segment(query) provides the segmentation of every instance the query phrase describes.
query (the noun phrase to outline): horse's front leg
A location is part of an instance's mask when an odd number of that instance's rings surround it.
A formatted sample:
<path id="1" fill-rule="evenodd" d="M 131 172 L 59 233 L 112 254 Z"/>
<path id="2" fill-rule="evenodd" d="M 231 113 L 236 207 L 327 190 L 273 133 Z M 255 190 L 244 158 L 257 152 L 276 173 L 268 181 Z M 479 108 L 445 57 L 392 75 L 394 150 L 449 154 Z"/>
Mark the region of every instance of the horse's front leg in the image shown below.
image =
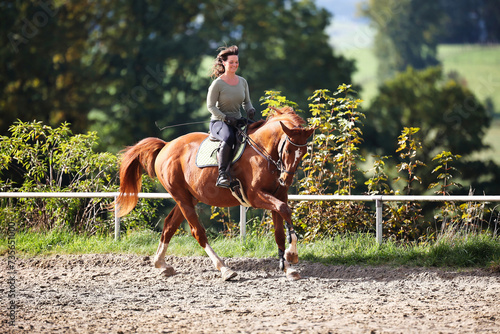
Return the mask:
<path id="1" fill-rule="evenodd" d="M 289 247 L 285 252 L 285 256 L 286 260 L 292 264 L 297 264 L 299 261 L 297 247 L 297 241 L 298 239 L 292 224 L 287 222 L 286 225 L 288 233 L 288 237 Z"/>
<path id="2" fill-rule="evenodd" d="M 287 222 L 287 230 L 288 234 L 289 248 L 285 250 L 286 239 L 284 229 L 282 216 L 278 212 L 273 211 L 272 213 L 275 230 L 275 239 L 278 246 L 279 260 L 280 271 L 281 270 L 285 272 L 288 279 L 293 280 L 297 280 L 301 278 L 299 272 L 295 269 L 290 265 L 298 263 L 297 241 L 297 237 L 292 224 Z"/>
<path id="3" fill-rule="evenodd" d="M 298 262 L 297 243 L 297 238 L 291 222 L 291 216 L 292 212 L 287 203 L 287 199 L 286 188 L 281 194 L 276 197 L 266 192 L 261 191 L 257 192 L 251 203 L 253 207 L 271 210 L 275 229 L 275 239 L 278 246 L 279 253 L 280 269 L 281 270 L 285 271 L 287 277 L 292 280 L 296 280 L 300 278 L 300 274 L 290 266 Z M 285 220 L 288 231 L 288 237 L 290 244 L 289 249 L 285 251 L 286 239 L 283 222 Z"/>

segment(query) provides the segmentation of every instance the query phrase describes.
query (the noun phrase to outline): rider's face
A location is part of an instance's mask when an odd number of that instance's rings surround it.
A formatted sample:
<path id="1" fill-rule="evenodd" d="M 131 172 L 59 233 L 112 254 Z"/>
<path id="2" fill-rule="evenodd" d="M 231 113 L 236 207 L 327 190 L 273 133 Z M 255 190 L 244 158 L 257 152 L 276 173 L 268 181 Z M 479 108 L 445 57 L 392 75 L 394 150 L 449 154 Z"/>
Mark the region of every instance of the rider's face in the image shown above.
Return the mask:
<path id="1" fill-rule="evenodd" d="M 229 55 L 227 61 L 223 61 L 223 64 L 226 72 L 231 73 L 235 73 L 238 68 L 239 64 L 239 60 L 237 55 Z"/>

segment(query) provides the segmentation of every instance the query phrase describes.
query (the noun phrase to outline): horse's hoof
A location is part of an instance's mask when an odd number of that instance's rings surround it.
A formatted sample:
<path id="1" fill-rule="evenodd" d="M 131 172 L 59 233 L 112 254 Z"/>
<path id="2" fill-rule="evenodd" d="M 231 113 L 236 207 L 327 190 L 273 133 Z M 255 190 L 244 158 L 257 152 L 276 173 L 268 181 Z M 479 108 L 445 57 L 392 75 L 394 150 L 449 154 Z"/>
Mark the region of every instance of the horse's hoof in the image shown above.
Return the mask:
<path id="1" fill-rule="evenodd" d="M 154 267 L 158 269 L 160 269 L 168 267 L 168 266 L 164 260 L 157 260 L 155 259 L 153 263 L 154 263 Z"/>
<path id="2" fill-rule="evenodd" d="M 296 253 L 291 253 L 287 252 L 285 253 L 286 261 L 289 262 L 291 264 L 297 264 L 299 261 L 298 254 Z"/>
<path id="3" fill-rule="evenodd" d="M 223 268 L 221 271 L 222 273 L 222 277 L 224 281 L 227 281 L 232 279 L 236 277 L 237 275 L 237 273 L 233 271 L 232 270 L 227 268 Z"/>
<path id="4" fill-rule="evenodd" d="M 288 270 L 286 274 L 287 279 L 291 281 L 295 281 L 301 279 L 301 277 L 298 271 L 294 270 Z"/>
<path id="5" fill-rule="evenodd" d="M 161 275 L 165 276 L 166 277 L 174 276 L 176 273 L 175 269 L 173 267 L 169 266 L 162 268 Z"/>

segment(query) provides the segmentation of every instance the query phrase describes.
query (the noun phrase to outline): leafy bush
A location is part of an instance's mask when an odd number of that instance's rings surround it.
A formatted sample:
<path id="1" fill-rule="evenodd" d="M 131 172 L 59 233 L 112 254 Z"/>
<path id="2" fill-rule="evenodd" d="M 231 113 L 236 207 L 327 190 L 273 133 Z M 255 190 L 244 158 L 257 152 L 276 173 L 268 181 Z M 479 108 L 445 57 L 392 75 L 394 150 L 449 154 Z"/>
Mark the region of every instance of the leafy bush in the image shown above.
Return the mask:
<path id="1" fill-rule="evenodd" d="M 424 216 L 421 214 L 422 210 L 418 202 L 406 202 L 402 204 L 394 203 L 386 204 L 386 211 L 388 214 L 386 221 L 386 226 L 387 234 L 396 236 L 401 239 L 414 239 L 419 237 L 424 229 L 420 224 L 420 220 Z M 407 178 L 397 177 L 395 181 L 404 180 L 405 186 L 403 189 L 406 195 L 410 195 L 413 188 L 412 185 L 415 181 L 421 183 L 422 181 L 420 177 L 416 175 L 416 169 L 420 166 L 425 166 L 425 164 L 416 158 L 418 152 L 422 145 L 414 135 L 421 129 L 417 128 L 409 128 L 405 127 L 398 139 L 398 147 L 395 152 L 399 152 L 400 162 L 396 167 L 399 172 L 407 173 Z M 400 190 L 394 193 L 399 194 Z"/>
<path id="2" fill-rule="evenodd" d="M 359 146 L 362 142 L 362 120 L 366 117 L 358 108 L 361 101 L 352 98 L 349 85 L 341 85 L 335 93 L 325 90 L 317 90 L 310 98 L 311 102 L 309 106 L 312 117 L 308 119 L 308 125 L 317 128 L 302 162 L 302 172 L 296 184 L 300 194 L 313 194 L 326 195 L 330 194 L 351 195 L 357 186 L 357 176 L 371 173 L 371 177 L 365 182 L 368 194 L 413 194 L 416 188 L 415 183 L 422 184 L 423 179 L 418 175 L 426 164 L 418 159 L 422 145 L 417 135 L 420 129 L 412 127 L 403 127 L 397 143 L 396 152 L 399 156 L 395 165 L 399 174 L 393 183 L 395 190 L 389 184 L 389 177 L 385 170 L 390 156 L 374 156 L 373 168 L 367 172 L 361 171 L 357 164 L 365 160 L 359 152 Z M 445 202 L 434 216 L 434 224 L 425 218 L 419 202 L 389 202 L 384 205 L 384 237 L 402 240 L 410 240 L 436 238 L 439 227 L 451 224 L 453 226 L 483 226 L 492 230 L 492 221 L 486 221 L 484 214 L 489 212 L 495 223 L 494 210 L 490 210 L 486 205 L 469 203 L 460 205 Z M 307 240 L 316 240 L 348 232 L 373 232 L 374 218 L 365 203 L 357 202 L 304 201 L 298 203 L 292 202 L 293 219 L 301 235 Z M 436 192 L 444 195 L 449 193 L 450 186 L 461 186 L 452 180 L 455 169 L 451 164 L 461 156 L 444 151 L 433 158 L 437 163 L 432 172 L 437 180 L 428 187 L 440 189 Z M 262 100 L 265 105 L 279 107 L 296 105 L 278 92 L 268 91 Z M 254 224 L 258 229 L 269 231 L 270 217 L 266 217 L 263 224 Z"/>
<path id="3" fill-rule="evenodd" d="M 3 136 L 0 143 L 0 190 L 22 192 L 112 192 L 118 189 L 117 171 L 118 165 L 117 156 L 109 153 L 96 153 L 92 148 L 97 145 L 98 139 L 95 132 L 72 135 L 67 122 L 56 128 L 52 128 L 39 122 L 26 123 L 19 121 L 10 127 L 11 137 Z M 0 211 L 0 226 L 3 231 L 9 222 L 15 223 L 19 229 L 37 229 L 46 230 L 61 228 L 92 234 L 106 232 L 114 226 L 114 216 L 109 209 L 112 199 L 94 198 L 22 198 L 18 199 L 2 199 Z M 152 211 L 149 204 L 142 203 L 133 216 L 128 217 L 123 221 L 124 227 L 128 228 L 144 224 L 136 219 Z M 154 184 L 150 181 L 145 180 L 145 187 L 151 189 Z"/>
<path id="4" fill-rule="evenodd" d="M 357 163 L 365 160 L 359 153 L 359 145 L 362 141 L 361 121 L 364 117 L 363 113 L 357 110 L 362 101 L 351 97 L 352 92 L 349 85 L 341 85 L 336 92 L 332 94 L 327 90 L 318 90 L 309 98 L 312 102 L 309 106 L 313 116 L 308 119 L 308 125 L 316 128 L 315 135 L 309 144 L 308 151 L 302 162 L 304 177 L 297 182 L 301 194 L 330 194 L 351 195 L 356 186 L 356 179 L 355 174 L 360 173 Z M 312 240 L 318 237 L 330 236 L 348 231 L 354 231 L 370 229 L 373 225 L 373 220 L 363 202 L 337 202 L 315 201 L 313 202 L 301 202 L 294 206 L 294 220 L 299 222 L 298 227 L 306 240 Z"/>

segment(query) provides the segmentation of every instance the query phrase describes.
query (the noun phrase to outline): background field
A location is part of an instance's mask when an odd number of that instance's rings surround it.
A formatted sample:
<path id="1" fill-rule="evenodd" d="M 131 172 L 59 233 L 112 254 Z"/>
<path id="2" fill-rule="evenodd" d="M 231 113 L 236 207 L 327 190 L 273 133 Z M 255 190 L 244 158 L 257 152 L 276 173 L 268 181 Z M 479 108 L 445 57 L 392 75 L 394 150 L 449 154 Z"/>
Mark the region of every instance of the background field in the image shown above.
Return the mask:
<path id="1" fill-rule="evenodd" d="M 445 73 L 457 73 L 461 79 L 486 106 L 490 105 L 494 113 L 495 117 L 491 127 L 485 137 L 485 142 L 491 146 L 491 150 L 483 152 L 478 156 L 482 159 L 492 159 L 500 164 L 500 46 L 464 45 L 440 45 L 438 49 L 438 57 L 441 61 Z M 357 70 L 353 77 L 353 83 L 362 86 L 360 98 L 365 100 L 364 107 L 369 107 L 370 103 L 377 94 L 377 88 L 380 83 L 377 78 L 377 69 L 378 63 L 372 48 L 350 49 L 341 53 L 348 58 L 356 61 Z"/>

